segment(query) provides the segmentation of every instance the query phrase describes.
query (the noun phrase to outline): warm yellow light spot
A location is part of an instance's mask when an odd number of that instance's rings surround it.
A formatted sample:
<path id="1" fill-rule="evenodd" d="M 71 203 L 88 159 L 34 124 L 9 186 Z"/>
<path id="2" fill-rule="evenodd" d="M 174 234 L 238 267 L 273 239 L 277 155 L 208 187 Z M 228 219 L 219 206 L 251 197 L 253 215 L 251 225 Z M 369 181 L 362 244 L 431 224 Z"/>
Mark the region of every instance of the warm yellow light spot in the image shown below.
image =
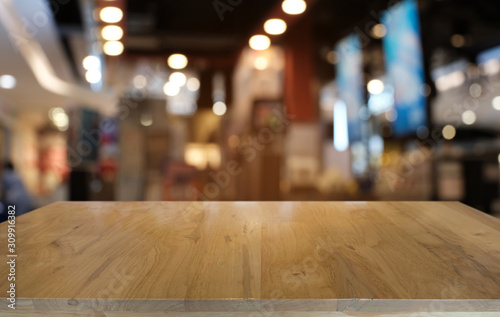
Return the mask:
<path id="1" fill-rule="evenodd" d="M 121 21 L 123 17 L 123 13 L 122 10 L 116 7 L 106 7 L 102 9 L 101 10 L 99 16 L 102 21 L 108 23 L 116 23 Z"/>
<path id="2" fill-rule="evenodd" d="M 274 35 L 278 35 L 282 34 L 286 31 L 287 27 L 287 26 L 286 22 L 280 19 L 270 19 L 265 22 L 264 26 L 264 30 L 269 34 Z"/>
<path id="3" fill-rule="evenodd" d="M 265 50 L 269 48 L 271 43 L 270 38 L 264 35 L 255 35 L 250 38 L 249 43 L 250 47 L 255 50 Z"/>
<path id="4" fill-rule="evenodd" d="M 450 125 L 447 125 L 443 128 L 442 133 L 443 137 L 448 140 L 452 140 L 456 135 L 456 130 L 454 126 Z"/>

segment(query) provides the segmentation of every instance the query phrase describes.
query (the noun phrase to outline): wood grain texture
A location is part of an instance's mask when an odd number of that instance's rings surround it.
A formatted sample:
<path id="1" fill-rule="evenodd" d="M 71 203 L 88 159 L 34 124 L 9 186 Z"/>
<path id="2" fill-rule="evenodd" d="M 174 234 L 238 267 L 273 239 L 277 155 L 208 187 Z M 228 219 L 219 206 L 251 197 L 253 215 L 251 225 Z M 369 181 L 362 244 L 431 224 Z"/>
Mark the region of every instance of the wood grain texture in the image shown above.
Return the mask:
<path id="1" fill-rule="evenodd" d="M 412 313 L 353 313 L 331 312 L 317 312 L 313 313 L 309 312 L 277 312 L 270 314 L 261 314 L 250 312 L 159 312 L 148 313 L 126 312 L 70 312 L 61 311 L 57 312 L 33 312 L 19 311 L 7 313 L 0 312 L 0 317 L 15 317 L 19 316 L 38 317 L 260 317 L 264 316 L 281 317 L 353 317 L 357 316 L 362 317 L 498 317 L 498 313 L 492 312 L 424 312 L 416 314 Z"/>
<path id="2" fill-rule="evenodd" d="M 58 202 L 17 218 L 17 273 L 16 286 L 19 309 L 31 312 L 66 311 L 69 316 L 92 312 L 192 312 L 211 311 L 270 312 L 315 311 L 319 314 L 326 312 L 376 312 L 473 311 L 500 312 L 500 220 L 456 202 L 108 202 Z M 6 239 L 1 238 L 0 249 L 6 260 Z M 0 264 L 0 276 L 8 276 L 8 266 Z M 1 291 L 7 291 L 7 278 L 0 278 Z M 6 237 L 6 222 L 0 225 L 0 235 Z"/>

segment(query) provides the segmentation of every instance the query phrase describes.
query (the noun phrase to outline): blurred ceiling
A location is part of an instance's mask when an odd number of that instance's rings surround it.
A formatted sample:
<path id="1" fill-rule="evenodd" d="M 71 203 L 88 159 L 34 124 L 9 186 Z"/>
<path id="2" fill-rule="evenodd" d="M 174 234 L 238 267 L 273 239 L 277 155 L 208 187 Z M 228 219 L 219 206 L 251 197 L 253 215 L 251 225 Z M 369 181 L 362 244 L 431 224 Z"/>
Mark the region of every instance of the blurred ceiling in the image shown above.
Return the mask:
<path id="1" fill-rule="evenodd" d="M 67 59 L 73 55 L 69 47 L 65 49 L 64 41 L 61 41 L 60 28 L 55 22 L 52 12 L 54 3 L 46 0 L 0 0 L 0 62 L 0 75 L 8 74 L 14 76 L 17 82 L 13 89 L 0 89 L 0 106 L 14 110 L 25 107 L 36 110 L 47 110 L 52 107 L 79 106 L 85 106 L 96 109 L 106 115 L 112 115 L 116 107 L 116 98 L 113 92 L 108 90 L 95 92 L 72 71 L 76 66 L 75 62 Z M 81 36 L 81 32 L 75 32 L 76 36 Z"/>
<path id="2" fill-rule="evenodd" d="M 182 52 L 191 56 L 210 57 L 234 57 L 247 42 L 249 37 L 258 29 L 273 10 L 280 5 L 281 0 L 193 0 L 173 1 L 151 0 L 125 0 L 125 14 L 126 24 L 125 55 L 165 55 L 175 52 Z M 500 11 L 500 0 L 419 0 L 421 15 L 424 47 L 428 53 L 438 48 L 448 49 L 451 55 L 465 55 L 472 60 L 478 52 L 496 45 L 500 45 L 500 24 L 497 16 Z M 364 36 L 369 36 L 369 27 L 380 21 L 381 14 L 393 0 L 317 0 L 305 13 L 312 16 L 314 25 L 314 37 L 319 47 L 332 47 L 341 38 L 354 31 Z M 64 5 L 57 5 L 58 1 L 49 1 L 55 15 L 55 20 L 59 27 L 61 41 L 71 60 L 73 60 L 68 38 L 75 34 L 83 32 L 81 12 L 79 0 L 67 0 Z M 467 36 L 467 44 L 461 48 L 452 47 L 449 36 L 456 33 Z"/>
<path id="3" fill-rule="evenodd" d="M 163 53 L 182 52 L 193 55 L 229 55 L 237 53 L 247 42 L 254 29 L 263 22 L 270 10 L 281 2 L 280 0 L 253 0 L 249 1 L 239 0 L 228 1 L 200 0 L 166 1 L 148 0 L 127 0 L 127 33 L 126 48 L 128 53 Z"/>
<path id="4" fill-rule="evenodd" d="M 51 93 L 41 87 L 30 68 L 17 48 L 12 41 L 8 33 L 2 24 L 0 24 L 0 75 L 7 74 L 13 75 L 17 79 L 17 84 L 15 88 L 10 90 L 0 89 L 0 100 L 5 106 L 17 109 L 27 107 L 47 108 L 57 106 L 62 106 L 67 102 L 67 98 Z M 40 43 L 54 69 L 56 75 L 65 80 L 73 80 L 70 68 L 70 64 L 67 60 L 59 40 L 57 28 L 50 17 L 46 20 L 46 23 L 39 23 L 35 24 L 35 19 L 42 17 L 43 13 L 51 15 L 45 0 L 17 0 L 12 2 L 20 16 L 23 17 L 24 32 L 30 35 Z"/>
<path id="5" fill-rule="evenodd" d="M 215 57 L 234 61 L 241 49 L 274 9 L 279 8 L 281 0 L 184 0 L 180 1 L 166 0 L 125 0 L 125 19 L 126 33 L 124 56 L 162 57 L 174 52 L 182 52 L 188 55 L 210 58 Z M 432 65 L 432 55 L 437 49 L 446 50 L 449 61 L 464 56 L 473 62 L 479 52 L 500 44 L 500 21 L 497 16 L 500 11 L 500 0 L 420 0 L 424 52 L 427 65 Z M 20 13 L 30 22 L 38 12 L 53 12 L 54 20 L 37 30 L 35 37 L 40 42 L 59 76 L 68 80 L 83 81 L 81 62 L 87 51 L 87 47 L 82 19 L 81 3 L 95 0 L 72 0 L 60 1 L 38 0 L 13 0 Z M 313 20 L 317 57 L 321 62 L 318 73 L 324 72 L 327 78 L 333 77 L 333 67 L 325 61 L 321 53 L 323 49 L 331 50 L 337 41 L 353 31 L 368 37 L 369 26 L 380 20 L 380 15 L 387 7 L 389 0 L 318 0 L 305 11 Z M 29 104 L 33 103 L 51 105 L 63 102 L 63 98 L 44 91 L 36 81 L 27 65 L 12 46 L 5 31 L 0 28 L 0 45 L 1 49 L 0 74 L 11 73 L 18 79 L 18 87 L 23 87 L 23 92 L 19 88 L 0 91 L 0 98 L 17 104 Z M 467 41 L 463 47 L 453 47 L 449 38 L 454 34 L 463 34 Z M 381 40 L 372 40 L 369 45 L 381 45 Z"/>
<path id="6" fill-rule="evenodd" d="M 421 0 L 419 2 L 421 10 L 421 24 L 425 53 L 431 54 L 438 48 L 446 50 L 451 59 L 465 57 L 473 62 L 477 54 L 487 49 L 500 45 L 500 21 L 498 17 L 500 10 L 500 1 L 492 0 Z M 454 34 L 463 35 L 466 39 L 464 47 L 454 47 L 451 42 L 451 36 Z"/>

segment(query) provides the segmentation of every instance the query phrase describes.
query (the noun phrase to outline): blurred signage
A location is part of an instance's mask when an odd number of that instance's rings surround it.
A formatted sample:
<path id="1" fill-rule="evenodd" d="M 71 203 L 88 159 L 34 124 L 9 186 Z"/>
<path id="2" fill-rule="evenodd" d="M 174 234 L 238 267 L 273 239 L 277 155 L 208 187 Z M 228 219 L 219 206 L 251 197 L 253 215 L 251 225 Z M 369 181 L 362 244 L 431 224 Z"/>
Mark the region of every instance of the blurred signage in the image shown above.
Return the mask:
<path id="1" fill-rule="evenodd" d="M 362 73 L 362 58 L 361 43 L 358 35 L 352 34 L 339 42 L 335 49 L 338 57 L 337 70 L 337 82 L 339 99 L 345 104 L 346 110 L 348 138 L 349 142 L 353 142 L 361 140 L 361 121 L 359 117 L 359 111 L 365 100 Z M 339 121 L 334 120 L 334 124 Z M 345 136 L 336 136 L 339 138 Z"/>
<path id="2" fill-rule="evenodd" d="M 414 133 L 419 126 L 426 126 L 427 122 L 426 109 L 426 101 L 424 96 L 421 92 L 425 82 L 418 14 L 417 2 L 414 0 L 405 0 L 384 13 L 382 20 L 387 29 L 387 34 L 383 39 L 383 43 L 387 70 L 388 80 L 394 88 L 394 106 L 397 114 L 397 118 L 393 123 L 394 136 L 402 136 Z"/>
<path id="3" fill-rule="evenodd" d="M 370 94 L 368 101 L 368 108 L 372 114 L 377 115 L 384 113 L 392 109 L 394 105 L 394 89 L 389 85 L 385 85 L 384 89 L 385 90 L 378 94 Z"/>

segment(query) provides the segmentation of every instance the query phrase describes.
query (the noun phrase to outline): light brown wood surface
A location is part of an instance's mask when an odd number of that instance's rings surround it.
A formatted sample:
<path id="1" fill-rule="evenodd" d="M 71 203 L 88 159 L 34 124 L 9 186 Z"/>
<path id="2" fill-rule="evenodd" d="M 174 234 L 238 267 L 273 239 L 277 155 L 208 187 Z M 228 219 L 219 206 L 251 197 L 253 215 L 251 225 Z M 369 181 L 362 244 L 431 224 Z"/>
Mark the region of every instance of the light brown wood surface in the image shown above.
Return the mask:
<path id="1" fill-rule="evenodd" d="M 58 202 L 17 218 L 17 264 L 16 271 L 17 313 L 30 312 L 34 315 L 58 310 L 62 316 L 83 316 L 85 312 L 99 316 L 113 316 L 113 310 L 125 314 L 164 312 L 235 312 L 234 316 L 258 312 L 255 316 L 281 316 L 279 312 L 316 312 L 316 316 L 332 311 L 354 316 L 362 312 L 380 313 L 437 311 L 500 312 L 500 220 L 456 202 L 108 202 Z M 0 265 L 0 290 L 6 295 L 8 266 Z M 7 259 L 6 222 L 0 225 L 2 256 Z M 1 316 L 8 313 L 6 304 L 0 307 Z"/>

